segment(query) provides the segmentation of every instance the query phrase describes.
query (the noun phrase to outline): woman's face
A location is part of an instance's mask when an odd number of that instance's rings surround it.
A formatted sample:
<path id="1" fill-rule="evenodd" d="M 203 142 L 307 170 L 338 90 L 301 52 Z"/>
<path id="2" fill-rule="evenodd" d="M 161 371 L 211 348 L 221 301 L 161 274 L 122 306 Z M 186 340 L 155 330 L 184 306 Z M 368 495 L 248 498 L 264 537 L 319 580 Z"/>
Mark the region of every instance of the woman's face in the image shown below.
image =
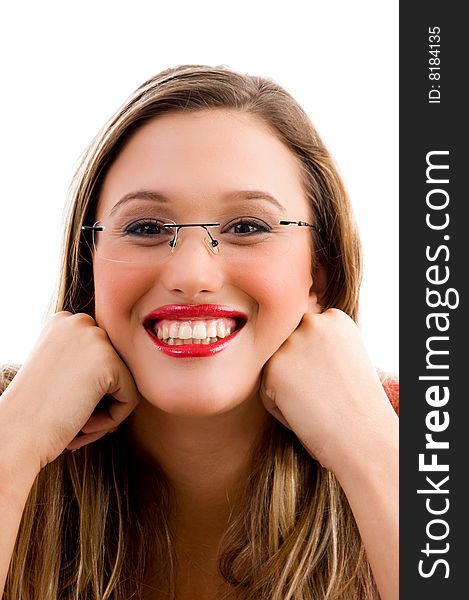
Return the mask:
<path id="1" fill-rule="evenodd" d="M 262 367 L 294 330 L 309 307 L 311 284 L 311 238 L 309 228 L 288 225 L 264 242 L 238 246 L 225 244 L 226 231 L 218 234 L 220 252 L 215 255 L 205 243 L 206 232 L 198 226 L 180 229 L 174 254 L 167 243 L 147 262 L 114 262 L 102 256 L 100 237 L 94 259 L 96 318 L 129 368 L 143 397 L 151 404 L 166 412 L 181 415 L 205 415 L 226 412 L 257 393 Z M 233 217 L 274 215 L 284 219 L 310 221 L 310 212 L 301 183 L 300 169 L 295 155 L 282 144 L 262 121 L 251 115 L 227 110 L 210 110 L 193 113 L 176 113 L 158 117 L 137 131 L 125 146 L 106 174 L 99 200 L 96 219 L 108 222 L 112 213 L 120 223 L 138 220 L 145 213 L 178 223 L 211 223 L 233 221 Z M 225 326 L 234 325 L 236 333 L 221 343 L 193 339 L 199 335 L 211 337 L 222 320 Z M 230 229 L 230 238 L 250 230 L 243 221 L 238 229 Z M 200 312 L 186 314 L 180 310 L 202 304 Z M 224 311 L 242 312 L 242 318 L 234 318 Z M 134 239 L 127 237 L 123 241 L 132 245 Z M 141 252 L 153 252 L 146 246 Z"/>

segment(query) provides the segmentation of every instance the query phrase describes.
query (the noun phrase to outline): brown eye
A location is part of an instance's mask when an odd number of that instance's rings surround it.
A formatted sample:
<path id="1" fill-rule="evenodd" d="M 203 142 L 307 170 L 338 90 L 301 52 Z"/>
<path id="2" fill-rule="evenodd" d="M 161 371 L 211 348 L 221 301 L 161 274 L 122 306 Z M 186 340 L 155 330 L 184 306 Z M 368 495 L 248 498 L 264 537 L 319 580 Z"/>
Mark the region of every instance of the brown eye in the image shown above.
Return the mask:
<path id="1" fill-rule="evenodd" d="M 152 238 L 157 237 L 166 238 L 174 235 L 172 228 L 166 228 L 162 226 L 163 222 L 150 219 L 136 221 L 126 226 L 123 233 L 127 236 Z"/>
<path id="2" fill-rule="evenodd" d="M 240 219 L 227 225 L 223 231 L 223 233 L 232 233 L 243 236 L 269 232 L 272 229 L 265 222 L 251 219 Z"/>

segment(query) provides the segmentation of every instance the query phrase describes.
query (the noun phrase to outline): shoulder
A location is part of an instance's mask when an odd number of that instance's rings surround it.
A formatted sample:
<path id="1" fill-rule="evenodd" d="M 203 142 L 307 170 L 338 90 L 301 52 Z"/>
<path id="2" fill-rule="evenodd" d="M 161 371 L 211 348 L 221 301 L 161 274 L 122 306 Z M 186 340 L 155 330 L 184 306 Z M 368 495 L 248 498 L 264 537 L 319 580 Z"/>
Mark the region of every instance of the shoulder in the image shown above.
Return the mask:
<path id="1" fill-rule="evenodd" d="M 396 413 L 399 415 L 399 379 L 396 374 L 388 373 L 379 369 L 377 371 L 383 387 Z"/>

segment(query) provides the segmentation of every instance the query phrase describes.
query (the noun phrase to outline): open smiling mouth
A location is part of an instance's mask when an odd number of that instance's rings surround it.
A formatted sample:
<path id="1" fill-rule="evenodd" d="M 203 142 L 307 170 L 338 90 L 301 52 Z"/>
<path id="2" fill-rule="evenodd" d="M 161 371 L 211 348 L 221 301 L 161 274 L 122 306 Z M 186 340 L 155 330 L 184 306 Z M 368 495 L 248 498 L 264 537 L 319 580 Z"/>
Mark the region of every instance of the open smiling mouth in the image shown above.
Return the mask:
<path id="1" fill-rule="evenodd" d="M 145 320 L 144 326 L 154 345 L 165 354 L 178 357 L 199 357 L 210 356 L 224 349 L 236 336 L 244 326 L 247 319 L 241 316 L 204 317 L 194 317 L 182 319 L 161 318 L 154 319 L 150 318 Z"/>

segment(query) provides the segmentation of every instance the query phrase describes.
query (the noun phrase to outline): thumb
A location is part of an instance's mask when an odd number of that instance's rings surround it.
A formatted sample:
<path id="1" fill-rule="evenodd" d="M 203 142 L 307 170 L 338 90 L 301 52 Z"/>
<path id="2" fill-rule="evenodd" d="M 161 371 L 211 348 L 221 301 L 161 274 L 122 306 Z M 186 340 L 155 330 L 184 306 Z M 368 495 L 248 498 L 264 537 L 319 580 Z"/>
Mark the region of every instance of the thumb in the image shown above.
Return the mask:
<path id="1" fill-rule="evenodd" d="M 291 428 L 283 415 L 281 411 L 278 407 L 275 401 L 275 393 L 273 390 L 265 388 L 261 383 L 260 392 L 260 397 L 266 410 L 286 427 L 291 430 Z"/>
<path id="2" fill-rule="evenodd" d="M 82 435 L 74 439 L 67 447 L 70 450 L 80 447 L 98 439 L 107 433 L 115 431 L 120 424 L 134 411 L 141 398 L 132 376 L 122 361 L 119 360 L 117 364 L 117 370 L 115 379 L 89 419 L 81 429 Z"/>

